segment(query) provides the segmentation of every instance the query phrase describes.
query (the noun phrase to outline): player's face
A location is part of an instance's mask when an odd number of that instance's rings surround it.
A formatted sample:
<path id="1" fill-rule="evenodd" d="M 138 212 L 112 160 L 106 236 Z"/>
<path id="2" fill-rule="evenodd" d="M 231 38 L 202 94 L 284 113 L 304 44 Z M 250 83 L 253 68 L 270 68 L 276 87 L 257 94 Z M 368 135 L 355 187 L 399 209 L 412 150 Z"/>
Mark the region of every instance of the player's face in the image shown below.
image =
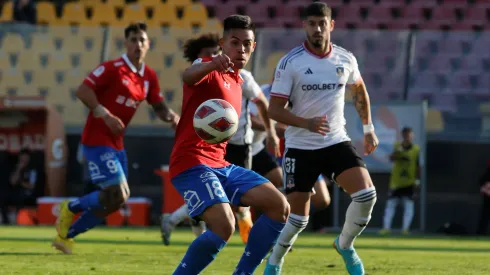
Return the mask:
<path id="1" fill-rule="evenodd" d="M 136 32 L 131 32 L 125 42 L 128 58 L 129 56 L 130 60 L 134 60 L 143 61 L 149 48 L 149 40 L 146 32 L 144 31 L 140 31 Z"/>
<path id="2" fill-rule="evenodd" d="M 240 69 L 244 68 L 248 61 L 251 55 L 255 48 L 256 44 L 254 35 L 253 31 L 249 30 L 237 29 L 232 29 L 226 34 L 224 38 L 220 40 L 220 44 L 224 54 L 226 54 L 231 60 L 235 66 L 236 69 Z"/>
<path id="3" fill-rule="evenodd" d="M 411 132 L 407 132 L 403 133 L 403 140 L 407 143 L 412 143 L 414 136 L 413 132 L 409 131 Z"/>
<path id="4" fill-rule="evenodd" d="M 325 48 L 326 44 L 330 41 L 330 33 L 334 28 L 334 20 L 330 20 L 328 17 L 314 16 L 309 16 L 303 23 L 303 25 L 307 35 L 307 38 L 311 45 L 316 48 Z"/>
<path id="5" fill-rule="evenodd" d="M 201 49 L 201 50 L 198 57 L 203 58 L 201 57 L 206 57 L 218 55 L 220 53 L 220 49 L 219 46 L 215 46 L 217 47 L 209 47 Z"/>

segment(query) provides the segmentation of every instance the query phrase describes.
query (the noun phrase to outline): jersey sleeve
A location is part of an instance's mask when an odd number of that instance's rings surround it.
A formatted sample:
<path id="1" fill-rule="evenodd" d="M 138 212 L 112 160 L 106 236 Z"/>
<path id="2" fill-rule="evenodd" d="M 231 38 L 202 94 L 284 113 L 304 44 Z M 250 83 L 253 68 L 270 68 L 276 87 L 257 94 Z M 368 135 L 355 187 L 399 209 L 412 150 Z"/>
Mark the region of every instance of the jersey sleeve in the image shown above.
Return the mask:
<path id="1" fill-rule="evenodd" d="M 149 105 L 160 103 L 164 100 L 163 95 L 160 90 L 160 87 L 158 78 L 155 72 L 152 72 L 150 76 L 149 91 L 146 99 Z"/>
<path id="2" fill-rule="evenodd" d="M 351 67 L 352 65 L 351 71 L 348 78 L 347 83 L 349 85 L 355 84 L 355 83 L 361 79 L 361 75 L 359 69 L 357 60 L 354 55 L 351 56 L 352 60 Z"/>
<path id="3" fill-rule="evenodd" d="M 212 71 L 214 72 L 211 72 L 205 76 L 203 78 L 193 85 L 193 86 L 197 86 L 208 83 L 216 71 Z M 191 67 L 197 64 L 208 62 L 212 62 L 212 58 L 208 57 L 203 57 L 205 58 L 199 58 L 194 61 L 191 66 Z"/>
<path id="4" fill-rule="evenodd" d="M 242 85 L 242 89 L 244 97 L 252 101 L 256 101 L 262 91 L 260 87 L 253 77 L 250 73 L 243 73 L 241 75 L 244 81 Z"/>
<path id="5" fill-rule="evenodd" d="M 286 59 L 287 56 L 284 56 L 279 62 L 276 68 L 274 78 L 270 95 L 271 96 L 279 97 L 289 99 L 293 85 L 294 78 L 293 71 L 293 67 Z"/>
<path id="6" fill-rule="evenodd" d="M 102 87 L 107 86 L 111 79 L 111 72 L 112 70 L 109 63 L 102 63 L 96 68 L 84 79 L 83 83 L 89 87 L 96 92 L 101 90 Z"/>

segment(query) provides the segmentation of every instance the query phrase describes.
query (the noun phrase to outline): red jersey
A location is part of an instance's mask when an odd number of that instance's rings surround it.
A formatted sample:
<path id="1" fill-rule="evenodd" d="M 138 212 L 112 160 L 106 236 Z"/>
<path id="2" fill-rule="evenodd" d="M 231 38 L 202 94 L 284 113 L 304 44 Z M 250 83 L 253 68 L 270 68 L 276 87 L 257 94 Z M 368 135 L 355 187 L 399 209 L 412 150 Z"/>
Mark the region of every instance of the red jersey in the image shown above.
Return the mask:
<path id="1" fill-rule="evenodd" d="M 205 101 L 211 99 L 223 99 L 230 103 L 239 115 L 241 111 L 242 92 L 241 85 L 243 81 L 238 73 L 229 71 L 222 73 L 214 70 L 193 86 L 183 85 L 183 100 L 181 117 L 176 129 L 175 140 L 170 160 L 170 177 L 172 178 L 184 171 L 194 166 L 202 164 L 214 168 L 219 168 L 231 165 L 224 158 L 227 141 L 219 144 L 209 144 L 199 138 L 195 132 L 193 125 L 193 117 L 197 107 Z M 206 62 L 211 61 L 211 58 L 198 59 L 198 62 Z"/>
<path id="2" fill-rule="evenodd" d="M 137 108 L 142 101 L 146 99 L 149 104 L 155 104 L 163 101 L 163 97 L 161 93 L 157 76 L 154 70 L 145 65 L 138 71 L 134 65 L 130 62 L 125 54 L 120 58 L 105 62 L 100 65 L 84 79 L 83 83 L 92 89 L 95 93 L 99 102 L 103 106 L 120 119 L 127 126 L 136 112 Z M 90 111 L 82 135 L 82 144 L 89 146 L 108 146 L 118 150 L 123 150 L 123 135 L 114 135 L 104 122 L 102 118 L 95 118 Z"/>

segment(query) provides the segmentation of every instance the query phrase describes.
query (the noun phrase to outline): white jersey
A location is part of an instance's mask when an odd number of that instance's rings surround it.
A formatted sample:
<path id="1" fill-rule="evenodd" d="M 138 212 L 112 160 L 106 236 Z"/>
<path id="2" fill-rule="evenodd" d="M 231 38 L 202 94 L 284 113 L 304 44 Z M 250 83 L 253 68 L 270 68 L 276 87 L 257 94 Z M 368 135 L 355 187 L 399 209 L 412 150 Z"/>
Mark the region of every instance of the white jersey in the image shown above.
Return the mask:
<path id="1" fill-rule="evenodd" d="M 250 72 L 243 69 L 239 72 L 243 80 L 242 86 L 242 104 L 241 113 L 239 117 L 239 125 L 237 131 L 233 137 L 227 142 L 235 145 L 240 145 L 251 144 L 253 139 L 253 132 L 251 126 L 250 112 L 249 105 L 250 101 L 254 102 L 259 96 L 262 91 Z"/>
<path id="2" fill-rule="evenodd" d="M 278 64 L 271 92 L 271 96 L 281 97 L 289 100 L 291 112 L 300 117 L 309 118 L 326 116 L 330 127 L 330 132 L 325 136 L 310 131 L 306 129 L 289 126 L 285 132 L 286 148 L 309 149 L 317 149 L 327 147 L 342 142 L 350 140 L 345 129 L 344 107 L 345 103 L 345 85 L 356 83 L 361 77 L 356 59 L 352 53 L 342 48 L 332 44 L 330 53 L 324 57 L 318 56 L 308 50 L 304 44 L 293 49 L 280 60 Z"/>
<path id="3" fill-rule="evenodd" d="M 254 156 L 259 153 L 259 152 L 265 148 L 264 142 L 267 137 L 267 132 L 258 130 L 253 130 L 253 141 L 251 146 L 251 150 L 252 156 Z M 270 96 L 271 85 L 269 84 L 265 84 L 260 87 L 266 98 L 269 100 Z M 258 116 L 258 110 L 255 104 L 250 105 L 250 113 L 253 115 Z"/>

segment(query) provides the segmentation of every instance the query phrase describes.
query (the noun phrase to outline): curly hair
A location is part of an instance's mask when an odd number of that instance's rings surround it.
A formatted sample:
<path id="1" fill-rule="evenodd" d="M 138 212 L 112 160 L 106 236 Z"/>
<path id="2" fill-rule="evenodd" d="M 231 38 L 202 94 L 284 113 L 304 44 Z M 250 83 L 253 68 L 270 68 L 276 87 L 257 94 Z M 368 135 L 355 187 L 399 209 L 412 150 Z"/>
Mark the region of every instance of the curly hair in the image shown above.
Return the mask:
<path id="1" fill-rule="evenodd" d="M 197 38 L 187 40 L 185 44 L 184 45 L 184 58 L 186 58 L 189 62 L 193 62 L 195 60 L 199 57 L 199 54 L 203 48 L 214 47 L 220 46 L 219 45 L 219 35 L 214 33 L 206 33 L 208 34 L 204 34 Z"/>

